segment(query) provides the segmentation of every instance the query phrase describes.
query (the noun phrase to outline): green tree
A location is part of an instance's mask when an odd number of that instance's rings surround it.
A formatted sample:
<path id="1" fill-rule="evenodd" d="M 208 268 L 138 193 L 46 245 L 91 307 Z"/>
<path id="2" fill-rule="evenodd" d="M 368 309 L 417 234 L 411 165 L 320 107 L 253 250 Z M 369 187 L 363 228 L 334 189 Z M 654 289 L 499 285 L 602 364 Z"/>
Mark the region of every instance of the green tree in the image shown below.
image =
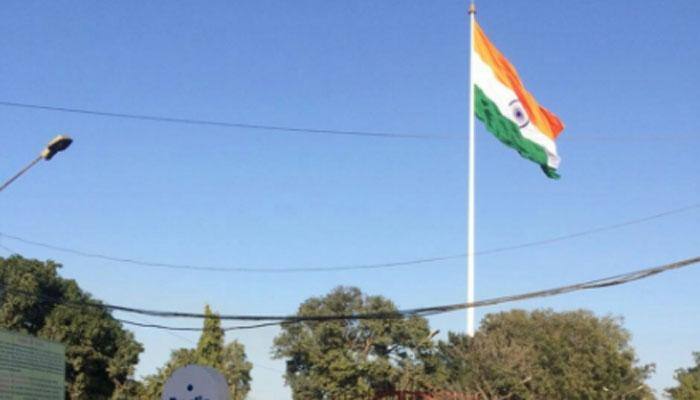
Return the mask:
<path id="1" fill-rule="evenodd" d="M 700 399 L 700 351 L 693 354 L 695 365 L 696 366 L 685 369 L 678 369 L 675 373 L 675 378 L 678 383 L 677 386 L 666 389 L 666 393 L 669 398 L 675 400 L 695 400 Z"/>
<path id="2" fill-rule="evenodd" d="M 630 335 L 622 327 L 619 319 L 607 317 L 599 318 L 586 311 L 556 313 L 549 310 L 528 312 L 520 310 L 487 315 L 473 338 L 450 333 L 448 341 L 439 343 L 441 358 L 449 374 L 450 386 L 457 391 L 479 394 L 484 400 L 585 399 L 618 399 L 637 400 L 653 398 L 651 391 L 644 382 L 653 371 L 653 365 L 639 366 L 634 350 L 629 343 Z"/>
<path id="3" fill-rule="evenodd" d="M 61 265 L 50 261 L 42 262 L 15 255 L 8 258 L 0 258 L 0 328 L 21 332 L 63 343 L 66 347 L 66 397 L 75 400 L 100 400 L 123 398 L 131 389 L 135 365 L 143 348 L 134 338 L 132 333 L 127 331 L 104 309 L 76 305 L 65 302 L 96 302 L 90 295 L 81 290 L 75 281 L 61 278 L 57 272 Z"/>
<path id="4" fill-rule="evenodd" d="M 378 392 L 393 390 L 417 390 L 428 389 L 438 382 L 442 375 L 436 355 L 427 321 L 422 318 L 409 318 L 385 320 L 347 320 L 316 322 L 312 321 L 283 325 L 281 333 L 275 339 L 273 351 L 275 357 L 286 359 L 286 383 L 291 386 L 294 399 L 302 400 L 351 399 L 370 397 Z M 357 288 L 338 287 L 324 297 L 312 297 L 299 306 L 297 316 L 310 316 L 386 312 L 392 313 L 397 311 L 396 305 L 381 296 L 366 296 Z"/>
<path id="5" fill-rule="evenodd" d="M 222 373 L 226 379 L 231 393 L 231 400 L 244 400 L 250 388 L 252 364 L 246 358 L 244 346 L 236 341 L 224 344 L 224 332 L 221 326 L 220 318 L 206 305 L 204 327 L 196 348 L 192 349 L 181 348 L 172 352 L 170 360 L 155 374 L 145 378 L 141 392 L 140 398 L 144 400 L 159 400 L 166 380 L 176 369 L 191 364 L 195 364 L 213 367 Z"/>
<path id="6" fill-rule="evenodd" d="M 208 304 L 205 307 L 205 314 L 207 317 L 204 322 L 203 332 L 199 339 L 196 351 L 196 363 L 202 365 L 206 365 L 218 368 L 222 368 L 223 364 L 224 333 L 220 326 L 220 320 L 212 311 Z"/>

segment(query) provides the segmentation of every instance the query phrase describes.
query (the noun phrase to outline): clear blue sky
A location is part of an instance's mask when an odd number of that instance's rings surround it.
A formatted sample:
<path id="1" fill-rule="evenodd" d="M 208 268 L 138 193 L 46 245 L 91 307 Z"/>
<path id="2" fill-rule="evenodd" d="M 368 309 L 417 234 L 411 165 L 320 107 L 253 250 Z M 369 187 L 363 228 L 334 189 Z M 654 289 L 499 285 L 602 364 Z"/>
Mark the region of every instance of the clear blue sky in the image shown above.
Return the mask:
<path id="1" fill-rule="evenodd" d="M 143 259 L 220 266 L 269 267 L 332 266 L 381 262 L 462 253 L 466 242 L 466 141 L 380 139 L 291 134 L 133 121 L 0 107 L 0 176 L 8 176 L 27 162 L 54 134 L 66 132 L 76 139 L 73 147 L 50 163 L 38 166 L 0 196 L 0 231 L 69 247 Z M 467 21 L 465 1 L 320 1 L 166 2 L 5 1 L 0 19 L 0 100 L 168 116 L 322 128 L 461 135 L 467 130 Z M 700 90 L 699 2 L 695 1 L 490 1 L 479 3 L 479 20 L 486 32 L 518 68 L 528 88 L 567 124 L 559 142 L 562 180 L 552 182 L 477 125 L 477 248 L 483 249 L 547 238 L 699 202 L 697 147 L 700 142 L 697 94 Z M 465 301 L 465 261 L 458 260 L 383 271 L 280 275 L 175 272 L 84 259 L 3 239 L 2 243 L 28 256 L 64 262 L 63 274 L 105 301 L 152 308 L 200 311 L 206 302 L 222 313 L 293 313 L 300 302 L 343 283 L 392 298 L 401 308 Z M 698 255 L 700 248 L 700 212 L 695 211 L 611 232 L 477 259 L 477 298 L 493 297 L 610 275 Z M 672 384 L 673 369 L 691 364 L 691 352 L 700 350 L 697 290 L 700 268 L 675 272 L 622 287 L 476 311 L 478 316 L 511 307 L 594 310 L 598 315 L 623 315 L 642 362 L 657 362 L 657 372 L 650 382 L 657 390 Z M 284 364 L 269 358 L 275 328 L 226 336 L 243 342 L 255 366 L 251 400 L 288 399 L 281 375 Z M 133 329 L 145 348 L 137 373 L 149 374 L 165 362 L 171 350 L 196 340 L 197 334 L 172 335 L 148 329 Z M 433 329 L 464 331 L 463 311 L 430 319 Z"/>

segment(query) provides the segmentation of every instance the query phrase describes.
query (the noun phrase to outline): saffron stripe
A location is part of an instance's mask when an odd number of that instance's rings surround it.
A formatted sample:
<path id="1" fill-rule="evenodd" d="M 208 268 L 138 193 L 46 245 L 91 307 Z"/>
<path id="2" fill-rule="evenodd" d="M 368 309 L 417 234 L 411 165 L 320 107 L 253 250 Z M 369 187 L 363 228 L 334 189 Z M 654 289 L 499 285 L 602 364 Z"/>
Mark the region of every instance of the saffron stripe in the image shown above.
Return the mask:
<path id="1" fill-rule="evenodd" d="M 531 122 L 535 124 L 541 132 L 552 139 L 556 139 L 563 129 L 563 124 L 555 115 L 545 108 L 539 105 L 535 98 L 524 86 L 516 69 L 500 51 L 492 44 L 479 25 L 475 23 L 475 28 L 474 51 L 482 61 L 492 69 L 497 79 L 515 93 L 525 109 L 530 118 Z"/>

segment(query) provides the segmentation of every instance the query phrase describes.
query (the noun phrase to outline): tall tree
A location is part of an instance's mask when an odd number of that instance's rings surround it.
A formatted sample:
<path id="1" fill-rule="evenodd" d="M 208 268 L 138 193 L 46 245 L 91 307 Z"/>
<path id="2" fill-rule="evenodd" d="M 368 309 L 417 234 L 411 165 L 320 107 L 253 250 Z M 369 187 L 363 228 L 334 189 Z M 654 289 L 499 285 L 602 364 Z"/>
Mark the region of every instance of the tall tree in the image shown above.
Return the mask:
<path id="1" fill-rule="evenodd" d="M 17 255 L 0 259 L 0 328 L 21 332 L 63 343 L 66 347 L 66 397 L 73 400 L 103 400 L 123 397 L 133 382 L 132 378 L 142 347 L 134 338 L 132 333 L 126 330 L 104 309 L 74 305 L 75 302 L 96 302 L 90 295 L 81 290 L 75 281 L 61 278 L 57 271 L 62 265 L 49 261 L 30 260 Z"/>
<path id="2" fill-rule="evenodd" d="M 487 315 L 473 338 L 451 333 L 447 342 L 439 344 L 441 357 L 450 375 L 449 381 L 453 389 L 463 392 L 478 393 L 484 400 L 571 399 L 618 399 L 637 400 L 653 398 L 651 391 L 644 382 L 653 370 L 653 365 L 639 366 L 633 349 L 629 343 L 630 335 L 622 327 L 619 319 L 607 317 L 599 318 L 586 311 L 556 313 L 549 310 L 528 312 L 520 310 Z"/>
<path id="3" fill-rule="evenodd" d="M 275 357 L 287 359 L 286 381 L 291 387 L 294 399 L 302 400 L 349 399 L 370 397 L 379 392 L 395 390 L 419 390 L 428 388 L 439 381 L 442 372 L 436 358 L 428 324 L 425 319 L 415 317 L 401 319 L 377 320 L 306 322 L 284 325 L 281 333 L 275 340 L 273 350 Z M 392 313 L 397 311 L 396 305 L 381 296 L 365 296 L 358 288 L 338 287 L 325 296 L 309 298 L 298 308 L 297 316 L 308 316 L 387 312 Z"/>
<path id="4" fill-rule="evenodd" d="M 220 318 L 206 305 L 205 310 L 206 316 L 202 333 L 195 349 L 188 349 L 182 348 L 172 352 L 170 360 L 155 374 L 145 378 L 141 395 L 142 400 L 159 400 L 166 380 L 176 369 L 191 364 L 195 364 L 213 367 L 222 373 L 227 381 L 231 395 L 231 400 L 244 400 L 250 388 L 252 364 L 246 358 L 244 346 L 235 340 L 227 344 L 223 344 L 225 334 L 221 326 Z"/>
<path id="5" fill-rule="evenodd" d="M 211 366 L 217 368 L 221 368 L 223 364 L 224 333 L 220 325 L 220 319 L 212 311 L 209 305 L 205 305 L 205 312 L 206 318 L 204 321 L 204 327 L 195 352 L 198 364 Z"/>
<path id="6" fill-rule="evenodd" d="M 700 399 L 700 351 L 693 354 L 695 366 L 689 368 L 676 370 L 675 375 L 675 379 L 678 384 L 674 387 L 666 389 L 666 393 L 668 397 L 674 400 L 695 400 Z"/>

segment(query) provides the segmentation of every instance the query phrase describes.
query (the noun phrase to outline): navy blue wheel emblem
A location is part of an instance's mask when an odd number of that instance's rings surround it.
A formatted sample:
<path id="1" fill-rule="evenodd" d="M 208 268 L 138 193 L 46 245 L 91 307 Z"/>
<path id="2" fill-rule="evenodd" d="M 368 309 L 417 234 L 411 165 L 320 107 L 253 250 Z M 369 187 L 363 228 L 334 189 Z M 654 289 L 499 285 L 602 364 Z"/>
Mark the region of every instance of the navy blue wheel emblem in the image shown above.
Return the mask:
<path id="1" fill-rule="evenodd" d="M 511 116 L 515 123 L 521 128 L 525 127 L 530 123 L 527 113 L 523 107 L 518 99 L 510 101 L 509 105 L 511 112 Z"/>

